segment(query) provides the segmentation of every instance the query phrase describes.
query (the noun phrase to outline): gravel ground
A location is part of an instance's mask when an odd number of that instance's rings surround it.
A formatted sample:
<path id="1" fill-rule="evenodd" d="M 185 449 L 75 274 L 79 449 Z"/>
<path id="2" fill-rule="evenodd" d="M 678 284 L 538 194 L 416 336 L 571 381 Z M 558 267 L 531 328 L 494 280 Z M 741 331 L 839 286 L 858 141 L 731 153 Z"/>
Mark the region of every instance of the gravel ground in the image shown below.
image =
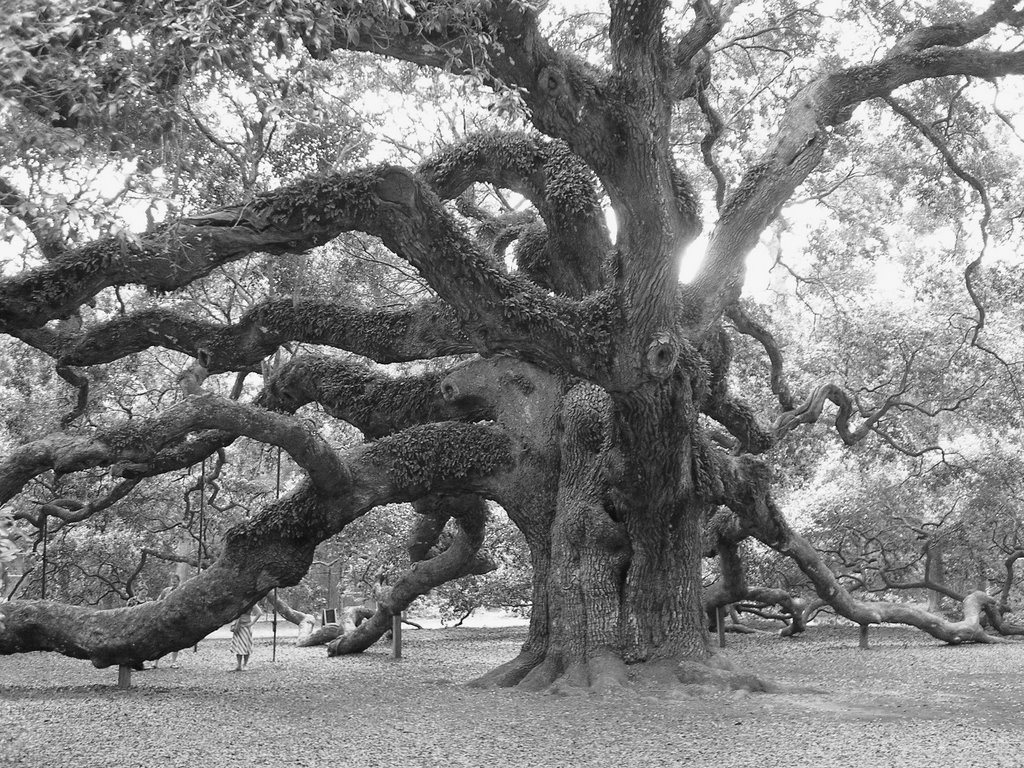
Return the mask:
<path id="1" fill-rule="evenodd" d="M 1024 766 L 1024 644 L 948 648 L 911 629 L 872 630 L 872 650 L 858 651 L 856 629 L 816 627 L 802 638 L 786 640 L 771 635 L 729 636 L 729 656 L 738 664 L 784 682 L 818 687 L 824 693 L 772 695 L 703 694 L 690 698 L 635 690 L 611 697 L 570 697 L 468 689 L 460 684 L 514 656 L 525 634 L 522 627 L 405 630 L 402 661 L 393 661 L 385 647 L 353 657 L 327 659 L 323 648 L 301 649 L 281 644 L 272 663 L 270 639 L 260 636 L 249 671 L 234 674 L 226 637 L 218 634 L 180 655 L 179 667 L 135 672 L 130 691 L 116 689 L 116 668 L 101 670 L 51 653 L 0 657 L 0 766 L 115 768 L 134 766 L 464 766 L 506 768 L 522 766 L 857 766 Z"/>

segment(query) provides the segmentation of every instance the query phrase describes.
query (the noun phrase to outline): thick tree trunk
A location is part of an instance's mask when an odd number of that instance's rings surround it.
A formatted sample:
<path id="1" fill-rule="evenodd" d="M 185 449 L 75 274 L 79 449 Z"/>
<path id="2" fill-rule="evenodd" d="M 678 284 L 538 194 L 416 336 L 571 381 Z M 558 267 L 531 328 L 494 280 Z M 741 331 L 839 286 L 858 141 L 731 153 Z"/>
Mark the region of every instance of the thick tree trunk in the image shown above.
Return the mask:
<path id="1" fill-rule="evenodd" d="M 552 528 L 557 498 L 561 459 L 559 454 L 560 410 L 566 387 L 564 379 L 522 362 L 502 357 L 470 362 L 448 375 L 441 386 L 446 398 L 469 409 L 478 408 L 480 400 L 492 406 L 498 420 L 522 445 L 522 457 L 497 498 L 525 538 L 530 551 L 532 570 L 532 609 L 527 639 L 515 658 L 478 678 L 472 684 L 479 687 L 506 687 L 520 684 L 531 671 L 544 663 L 549 649 L 551 606 L 554 591 L 550 581 L 552 566 Z"/>
<path id="2" fill-rule="evenodd" d="M 617 430 L 625 457 L 625 476 L 618 479 L 619 497 L 616 504 L 624 521 L 632 550 L 624 587 L 624 610 L 620 618 L 624 657 L 631 662 L 706 658 L 710 652 L 702 611 L 700 567 L 703 553 L 703 522 L 709 509 L 698 487 L 707 471 L 701 458 L 702 451 L 694 449 L 697 427 L 689 383 L 675 378 L 647 392 L 642 391 L 616 400 Z"/>
<path id="3" fill-rule="evenodd" d="M 676 380 L 647 401 L 633 400 L 627 413 L 618 412 L 606 392 L 590 384 L 578 384 L 561 401 L 560 467 L 554 517 L 547 537 L 524 527 L 535 564 L 535 604 L 530 638 L 519 657 L 476 682 L 486 685 L 517 685 L 532 690 L 609 690 L 623 685 L 645 666 L 673 670 L 680 660 L 704 660 L 710 653 L 701 612 L 701 524 L 707 505 L 698 499 L 692 474 L 694 462 L 688 447 L 679 455 L 679 436 L 689 434 L 687 388 Z M 618 440 L 625 429 L 631 430 L 632 439 Z M 543 544 L 550 541 L 550 561 Z"/>
<path id="4" fill-rule="evenodd" d="M 590 385 L 578 385 L 563 399 L 562 416 L 563 428 L 559 490 L 551 533 L 551 567 L 547 575 L 549 644 L 545 659 L 521 683 L 528 688 L 544 688 L 559 677 L 569 686 L 603 688 L 625 682 L 618 632 L 622 579 L 630 551 L 624 529 L 609 516 L 604 506 L 605 487 L 604 462 L 609 433 L 607 398 L 601 390 Z"/>

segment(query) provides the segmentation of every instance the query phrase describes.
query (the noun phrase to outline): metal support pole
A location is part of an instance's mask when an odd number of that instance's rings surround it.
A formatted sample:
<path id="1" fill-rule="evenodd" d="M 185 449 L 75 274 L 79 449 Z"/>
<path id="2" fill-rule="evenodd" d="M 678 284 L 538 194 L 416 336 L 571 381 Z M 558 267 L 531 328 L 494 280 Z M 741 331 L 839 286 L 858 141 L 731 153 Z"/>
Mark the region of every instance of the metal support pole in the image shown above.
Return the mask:
<path id="1" fill-rule="evenodd" d="M 863 650 L 869 649 L 869 624 L 860 624 L 859 644 L 859 648 Z"/>
<path id="2" fill-rule="evenodd" d="M 726 648 L 726 641 L 724 624 L 725 612 L 725 607 L 720 605 L 716 607 L 716 625 L 719 648 Z"/>
<path id="3" fill-rule="evenodd" d="M 132 667 L 125 665 L 119 665 L 118 670 L 118 688 L 125 691 L 131 687 L 131 679 Z"/>

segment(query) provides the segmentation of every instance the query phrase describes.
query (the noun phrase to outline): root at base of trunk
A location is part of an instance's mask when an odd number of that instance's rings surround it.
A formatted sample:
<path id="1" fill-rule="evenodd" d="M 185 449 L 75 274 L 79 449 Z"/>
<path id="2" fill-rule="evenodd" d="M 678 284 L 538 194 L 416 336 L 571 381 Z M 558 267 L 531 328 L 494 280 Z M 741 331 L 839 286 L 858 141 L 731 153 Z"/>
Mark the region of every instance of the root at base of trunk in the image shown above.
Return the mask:
<path id="1" fill-rule="evenodd" d="M 791 685 L 769 679 L 735 667 L 725 655 L 717 654 L 702 660 L 654 661 L 627 665 L 617 655 L 610 653 L 596 654 L 583 661 L 566 663 L 558 654 L 538 655 L 524 654 L 471 682 L 472 687 L 514 687 L 520 690 L 558 695 L 607 694 L 633 692 L 664 698 L 690 698 L 723 693 L 821 693 L 816 689 Z"/>

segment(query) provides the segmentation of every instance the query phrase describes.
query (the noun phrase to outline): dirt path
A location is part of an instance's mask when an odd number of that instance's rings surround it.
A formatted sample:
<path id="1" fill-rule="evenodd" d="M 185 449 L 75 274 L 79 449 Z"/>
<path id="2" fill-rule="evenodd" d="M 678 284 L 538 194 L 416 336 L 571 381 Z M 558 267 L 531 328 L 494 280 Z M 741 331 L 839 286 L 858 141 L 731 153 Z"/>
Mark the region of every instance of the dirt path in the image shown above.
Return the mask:
<path id="1" fill-rule="evenodd" d="M 179 668 L 135 673 L 132 691 L 116 691 L 116 669 L 96 670 L 86 663 L 43 654 L 0 658 L 0 766 L 67 767 L 178 766 L 228 768 L 234 766 L 599 766 L 939 766 L 1024 766 L 1024 645 L 947 648 L 916 632 L 897 629 L 872 632 L 872 650 L 858 651 L 856 630 L 816 628 L 803 638 L 789 641 L 766 635 L 730 637 L 729 654 L 736 662 L 785 681 L 822 688 L 826 692 L 815 696 L 706 694 L 696 698 L 666 698 L 651 690 L 613 698 L 573 698 L 468 689 L 459 684 L 512 656 L 522 639 L 522 628 L 407 631 L 404 660 L 394 663 L 383 648 L 357 657 L 326 659 L 323 649 L 278 648 L 278 662 L 271 664 L 269 639 L 259 640 L 250 671 L 234 674 L 226 639 L 207 640 L 196 653 L 182 652 Z"/>

